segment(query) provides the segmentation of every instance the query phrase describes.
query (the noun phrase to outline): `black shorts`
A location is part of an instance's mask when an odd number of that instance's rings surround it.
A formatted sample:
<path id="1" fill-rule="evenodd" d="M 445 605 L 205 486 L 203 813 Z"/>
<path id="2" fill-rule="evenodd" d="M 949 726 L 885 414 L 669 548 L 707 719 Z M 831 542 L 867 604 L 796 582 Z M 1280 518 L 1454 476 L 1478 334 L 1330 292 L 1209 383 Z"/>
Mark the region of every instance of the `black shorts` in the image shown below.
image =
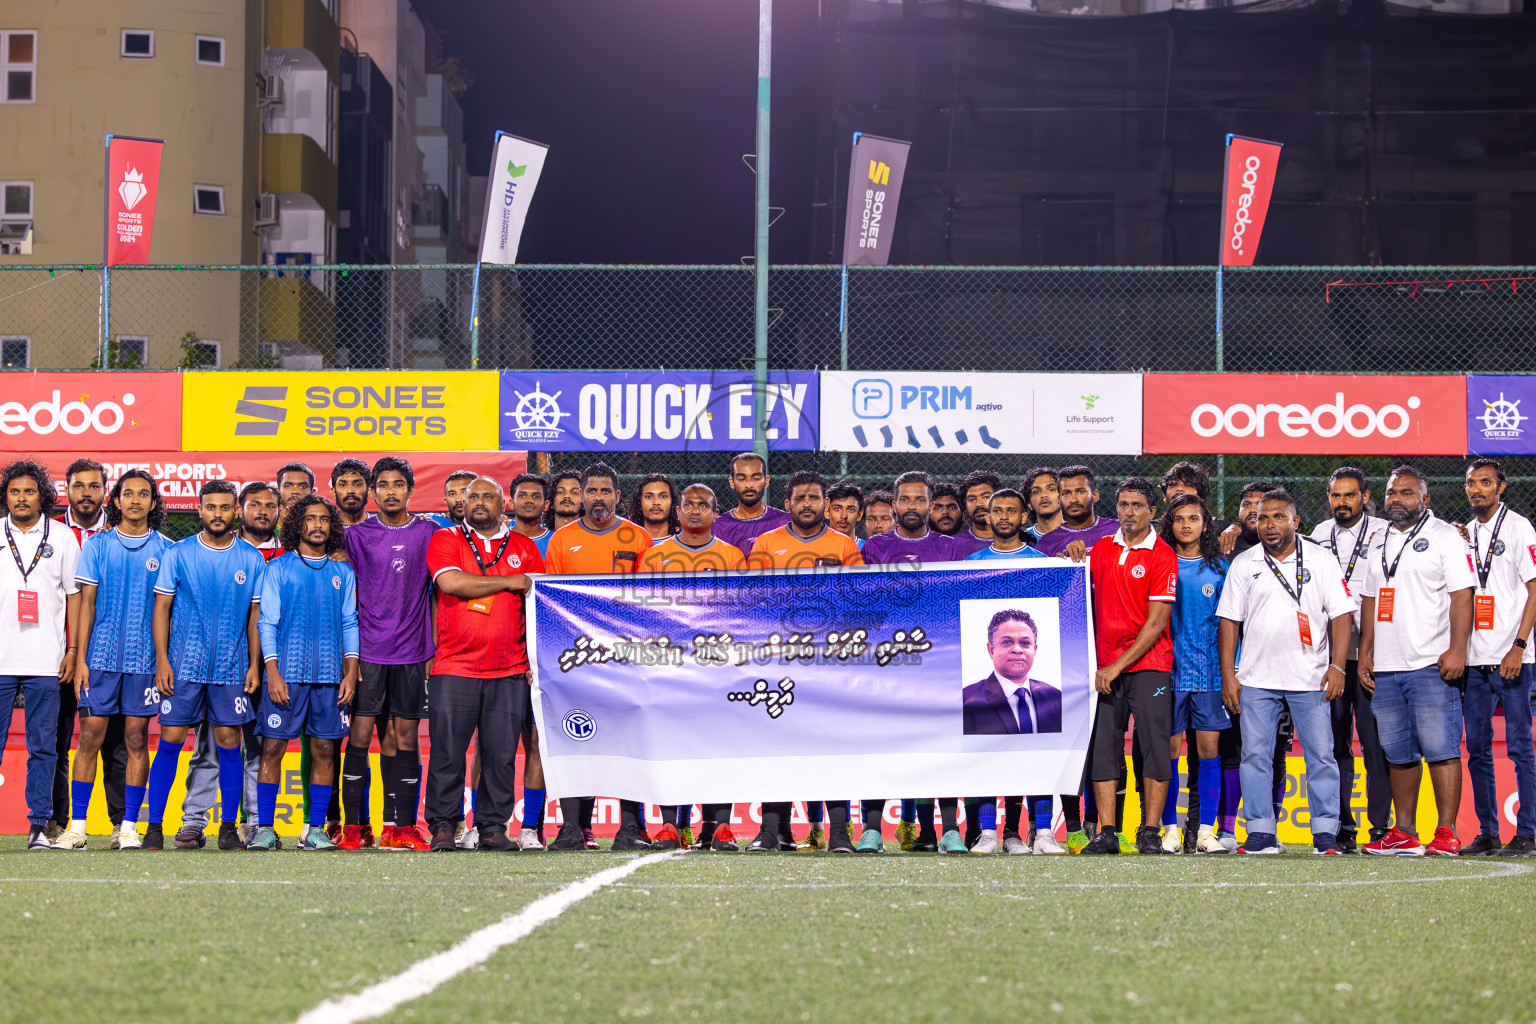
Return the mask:
<path id="1" fill-rule="evenodd" d="M 378 717 L 387 714 L 392 717 L 415 720 L 426 719 L 428 715 L 426 662 L 394 665 L 384 665 L 361 661 L 360 676 L 350 713 L 355 716 Z"/>
<path id="2" fill-rule="evenodd" d="M 1093 781 L 1119 780 L 1124 761 L 1125 732 L 1128 723 L 1134 725 L 1136 741 L 1143 756 L 1143 777 L 1158 781 L 1170 781 L 1170 743 L 1174 705 L 1170 671 L 1143 670 L 1125 673 L 1115 679 L 1110 694 L 1099 694 L 1091 746 L 1090 774 Z"/>

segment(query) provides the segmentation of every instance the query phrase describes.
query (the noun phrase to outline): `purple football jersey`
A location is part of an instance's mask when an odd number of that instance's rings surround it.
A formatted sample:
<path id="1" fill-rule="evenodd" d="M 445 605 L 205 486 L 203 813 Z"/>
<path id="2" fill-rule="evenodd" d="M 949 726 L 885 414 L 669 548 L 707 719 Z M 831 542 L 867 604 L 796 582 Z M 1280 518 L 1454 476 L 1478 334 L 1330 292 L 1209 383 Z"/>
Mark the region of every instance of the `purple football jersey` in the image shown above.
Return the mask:
<path id="1" fill-rule="evenodd" d="M 906 538 L 895 530 L 881 534 L 867 540 L 862 551 L 865 563 L 869 565 L 891 564 L 936 563 L 962 560 L 964 556 L 959 550 L 956 537 L 941 534 L 930 529 L 921 538 Z"/>
<path id="2" fill-rule="evenodd" d="M 1055 557 L 1061 557 L 1067 546 L 1074 541 L 1081 539 L 1090 550 L 1099 539 L 1113 536 L 1119 528 L 1119 521 L 1114 518 L 1096 517 L 1095 522 L 1085 529 L 1074 529 L 1064 525 L 1043 535 L 1036 546 L 1042 554 Z"/>
<path id="3" fill-rule="evenodd" d="M 426 557 L 428 545 L 439 528 L 431 521 L 414 517 L 406 526 L 392 527 L 373 517 L 347 529 L 344 538 L 346 555 L 356 577 L 361 660 L 375 664 L 394 665 L 420 663 L 432 658 L 434 651 L 431 611 L 431 579 Z"/>
<path id="4" fill-rule="evenodd" d="M 979 538 L 968 529 L 952 537 L 956 544 L 958 557 L 962 559 L 977 551 L 985 549 L 991 546 L 991 540 Z"/>
<path id="5" fill-rule="evenodd" d="M 745 554 L 750 552 L 756 539 L 762 534 L 788 524 L 792 518 L 786 510 L 766 505 L 762 515 L 752 519 L 739 519 L 734 509 L 720 514 L 715 521 L 712 532 L 715 537 L 736 547 Z"/>

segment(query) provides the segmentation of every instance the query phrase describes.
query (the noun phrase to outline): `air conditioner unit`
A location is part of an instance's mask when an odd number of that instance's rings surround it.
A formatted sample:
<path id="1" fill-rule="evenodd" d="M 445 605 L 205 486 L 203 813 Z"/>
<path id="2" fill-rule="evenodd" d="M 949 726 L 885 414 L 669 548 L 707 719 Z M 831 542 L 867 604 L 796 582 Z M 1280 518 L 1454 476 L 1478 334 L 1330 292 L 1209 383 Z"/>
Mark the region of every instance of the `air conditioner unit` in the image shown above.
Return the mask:
<path id="1" fill-rule="evenodd" d="M 258 209 L 253 226 L 259 228 L 276 226 L 279 221 L 279 207 L 278 196 L 273 193 L 263 193 L 259 196 Z"/>
<path id="2" fill-rule="evenodd" d="M 258 90 L 258 105 L 263 107 L 280 105 L 283 101 L 283 78 L 276 72 L 268 71 L 257 74 Z"/>

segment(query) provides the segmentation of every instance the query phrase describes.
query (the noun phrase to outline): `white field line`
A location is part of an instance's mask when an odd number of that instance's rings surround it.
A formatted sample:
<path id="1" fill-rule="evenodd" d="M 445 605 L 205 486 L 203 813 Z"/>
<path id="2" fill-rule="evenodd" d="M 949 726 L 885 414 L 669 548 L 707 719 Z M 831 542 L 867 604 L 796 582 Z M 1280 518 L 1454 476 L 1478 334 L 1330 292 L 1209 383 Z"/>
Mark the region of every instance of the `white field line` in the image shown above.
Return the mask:
<path id="1" fill-rule="evenodd" d="M 421 998 L 456 976 L 488 960 L 496 951 L 529 935 L 540 926 L 556 919 L 568 908 L 605 887 L 615 883 L 646 865 L 673 857 L 673 852 L 644 856 L 583 878 L 531 903 L 517 913 L 471 933 L 453 947 L 418 962 L 400 974 L 355 993 L 323 1001 L 297 1018 L 297 1024 L 350 1024 L 384 1016 L 405 1003 Z"/>

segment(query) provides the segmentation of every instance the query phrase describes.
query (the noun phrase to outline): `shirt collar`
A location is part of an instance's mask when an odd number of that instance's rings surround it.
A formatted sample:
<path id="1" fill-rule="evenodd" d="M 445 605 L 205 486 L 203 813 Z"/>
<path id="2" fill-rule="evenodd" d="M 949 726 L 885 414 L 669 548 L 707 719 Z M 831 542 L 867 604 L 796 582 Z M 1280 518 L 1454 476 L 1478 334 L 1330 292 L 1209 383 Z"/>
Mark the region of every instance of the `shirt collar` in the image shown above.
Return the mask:
<path id="1" fill-rule="evenodd" d="M 66 507 L 63 517 L 63 523 L 70 528 L 79 530 L 83 533 L 90 534 L 101 532 L 107 528 L 105 513 L 98 514 L 98 518 L 94 526 L 86 527 L 79 524 L 73 519 L 72 508 Z"/>
<path id="2" fill-rule="evenodd" d="M 1152 549 L 1155 545 L 1157 539 L 1156 530 L 1149 529 L 1143 540 L 1133 545 L 1128 545 L 1124 537 L 1123 530 L 1118 528 L 1113 536 L 1113 542 L 1122 548 L 1135 549 Z"/>
<path id="3" fill-rule="evenodd" d="M 46 530 L 47 517 L 40 515 L 32 528 L 23 529 L 15 526 L 14 522 L 8 514 L 4 520 L 15 528 L 19 536 L 25 536 Z"/>
<path id="4" fill-rule="evenodd" d="M 510 531 L 507 522 L 500 522 L 498 531 L 488 538 L 472 527 L 468 528 L 470 535 L 478 539 L 483 543 L 499 540 L 507 536 Z"/>
<path id="5" fill-rule="evenodd" d="M 999 683 L 1009 700 L 1013 700 L 1018 690 L 1029 688 L 1023 684 L 1013 682 L 998 674 L 996 677 Z"/>

